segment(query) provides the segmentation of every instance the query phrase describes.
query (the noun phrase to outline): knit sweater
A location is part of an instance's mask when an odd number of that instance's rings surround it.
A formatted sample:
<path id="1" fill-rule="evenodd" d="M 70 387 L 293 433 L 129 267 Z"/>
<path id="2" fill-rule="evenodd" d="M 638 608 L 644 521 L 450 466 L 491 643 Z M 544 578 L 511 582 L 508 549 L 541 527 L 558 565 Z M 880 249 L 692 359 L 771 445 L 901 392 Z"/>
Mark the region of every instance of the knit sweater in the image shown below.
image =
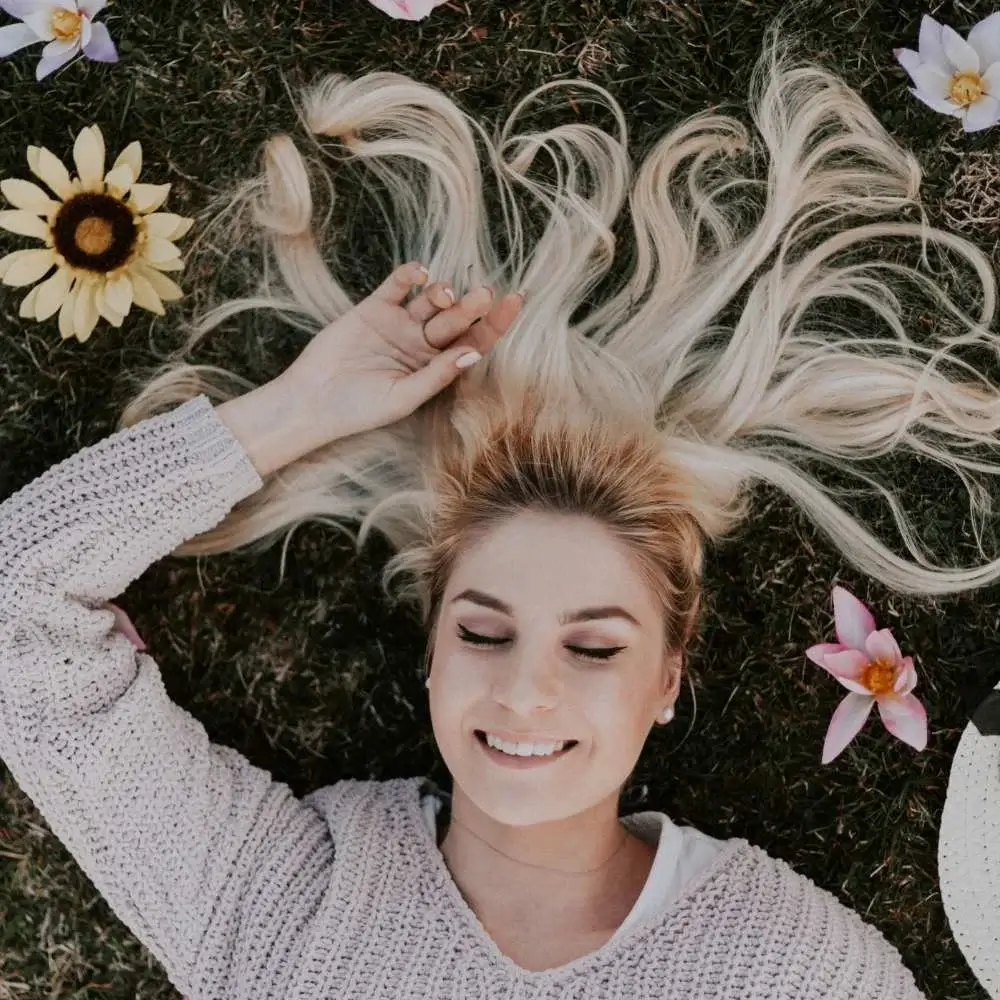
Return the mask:
<path id="1" fill-rule="evenodd" d="M 302 798 L 230 748 L 211 743 L 202 724 L 168 698 L 157 662 L 118 630 L 107 602 L 184 541 L 213 527 L 238 503 L 264 485 L 248 457 L 204 395 L 97 442 L 58 464 L 0 504 L 0 759 L 120 919 L 162 964 L 173 986 L 194 1000 L 545 1000 L 915 1000 L 922 997 L 896 951 L 879 932 L 788 865 L 741 839 L 731 839 L 664 909 L 581 958 L 545 971 L 526 971 L 498 949 L 457 888 L 421 812 L 422 777 L 338 782 Z"/>
<path id="2" fill-rule="evenodd" d="M 666 814 L 652 809 L 620 817 L 620 822 L 634 835 L 655 848 L 655 855 L 641 892 L 624 919 L 615 932 L 615 936 L 624 936 L 637 924 L 646 920 L 674 902 L 689 881 L 711 864 L 726 842 L 709 836 L 693 827 L 675 824 Z M 431 779 L 426 779 L 426 787 L 420 798 L 424 822 L 435 842 L 439 843 L 442 828 L 446 831 L 450 815 L 451 794 L 441 789 Z M 439 827 L 439 814 L 445 814 L 444 823 Z"/>

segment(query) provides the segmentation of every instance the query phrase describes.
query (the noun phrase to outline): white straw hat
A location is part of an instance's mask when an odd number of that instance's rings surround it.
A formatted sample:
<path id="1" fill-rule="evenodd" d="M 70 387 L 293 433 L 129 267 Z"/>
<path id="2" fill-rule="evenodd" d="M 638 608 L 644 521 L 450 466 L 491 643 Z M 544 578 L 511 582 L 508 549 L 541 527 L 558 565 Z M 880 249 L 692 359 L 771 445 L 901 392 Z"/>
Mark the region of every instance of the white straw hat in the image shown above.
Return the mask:
<path id="1" fill-rule="evenodd" d="M 973 712 L 961 738 L 952 764 L 942 817 L 938 851 L 938 868 L 943 904 L 954 937 L 970 967 L 992 1000 L 1000 1000 L 1000 686 L 999 682 Z"/>

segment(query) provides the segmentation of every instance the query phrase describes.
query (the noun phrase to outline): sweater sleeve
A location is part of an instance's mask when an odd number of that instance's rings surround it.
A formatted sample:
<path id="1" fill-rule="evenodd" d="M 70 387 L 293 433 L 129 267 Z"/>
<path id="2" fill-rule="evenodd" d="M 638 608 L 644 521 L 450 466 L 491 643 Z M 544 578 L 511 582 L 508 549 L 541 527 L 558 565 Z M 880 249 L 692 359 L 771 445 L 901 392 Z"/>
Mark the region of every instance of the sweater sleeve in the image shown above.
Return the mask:
<path id="1" fill-rule="evenodd" d="M 320 889 L 323 867 L 333 861 L 328 827 L 316 812 L 234 750 L 210 742 L 202 725 L 167 697 L 157 663 L 116 630 L 114 613 L 105 605 L 153 564 L 190 538 L 217 525 L 237 502 L 257 491 L 263 483 L 242 447 L 203 395 L 89 446 L 53 467 L 0 504 L 0 759 L 117 915 L 163 965 L 173 985 L 184 994 L 216 998 L 235 995 L 237 981 L 250 982 L 274 956 L 275 943 Z"/>

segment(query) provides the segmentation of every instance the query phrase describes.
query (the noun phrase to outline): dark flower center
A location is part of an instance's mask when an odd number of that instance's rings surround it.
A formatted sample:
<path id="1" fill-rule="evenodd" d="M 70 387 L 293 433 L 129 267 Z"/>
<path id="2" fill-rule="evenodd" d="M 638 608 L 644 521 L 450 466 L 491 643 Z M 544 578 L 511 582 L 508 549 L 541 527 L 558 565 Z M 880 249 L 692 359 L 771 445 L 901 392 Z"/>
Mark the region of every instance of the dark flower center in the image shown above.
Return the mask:
<path id="1" fill-rule="evenodd" d="M 74 267 L 101 273 L 111 272 L 128 261 L 136 243 L 136 228 L 132 211 L 123 202 L 109 195 L 87 193 L 71 197 L 59 210 L 52 227 L 56 250 Z"/>

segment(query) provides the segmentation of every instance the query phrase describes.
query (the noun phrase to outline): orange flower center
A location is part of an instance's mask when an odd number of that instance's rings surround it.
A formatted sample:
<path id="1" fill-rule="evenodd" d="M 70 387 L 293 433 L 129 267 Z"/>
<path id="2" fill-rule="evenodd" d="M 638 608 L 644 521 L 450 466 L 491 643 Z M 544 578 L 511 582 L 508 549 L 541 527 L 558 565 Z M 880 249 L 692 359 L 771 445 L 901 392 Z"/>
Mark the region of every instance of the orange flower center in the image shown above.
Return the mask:
<path id="1" fill-rule="evenodd" d="M 862 672 L 860 682 L 875 695 L 887 694 L 892 692 L 896 677 L 895 666 L 883 660 L 877 660 L 870 663 Z"/>
<path id="2" fill-rule="evenodd" d="M 79 13 L 57 7 L 52 13 L 50 25 L 56 40 L 65 41 L 76 39 L 80 35 L 82 17 Z"/>
<path id="3" fill-rule="evenodd" d="M 984 80 L 978 72 L 965 71 L 957 73 L 952 77 L 949 90 L 949 96 L 958 106 L 966 107 L 978 101 L 985 93 Z"/>
<path id="4" fill-rule="evenodd" d="M 113 242 L 114 233 L 111 223 L 102 217 L 89 216 L 79 222 L 74 233 L 74 242 L 85 253 L 91 256 L 98 256 L 109 250 Z"/>

